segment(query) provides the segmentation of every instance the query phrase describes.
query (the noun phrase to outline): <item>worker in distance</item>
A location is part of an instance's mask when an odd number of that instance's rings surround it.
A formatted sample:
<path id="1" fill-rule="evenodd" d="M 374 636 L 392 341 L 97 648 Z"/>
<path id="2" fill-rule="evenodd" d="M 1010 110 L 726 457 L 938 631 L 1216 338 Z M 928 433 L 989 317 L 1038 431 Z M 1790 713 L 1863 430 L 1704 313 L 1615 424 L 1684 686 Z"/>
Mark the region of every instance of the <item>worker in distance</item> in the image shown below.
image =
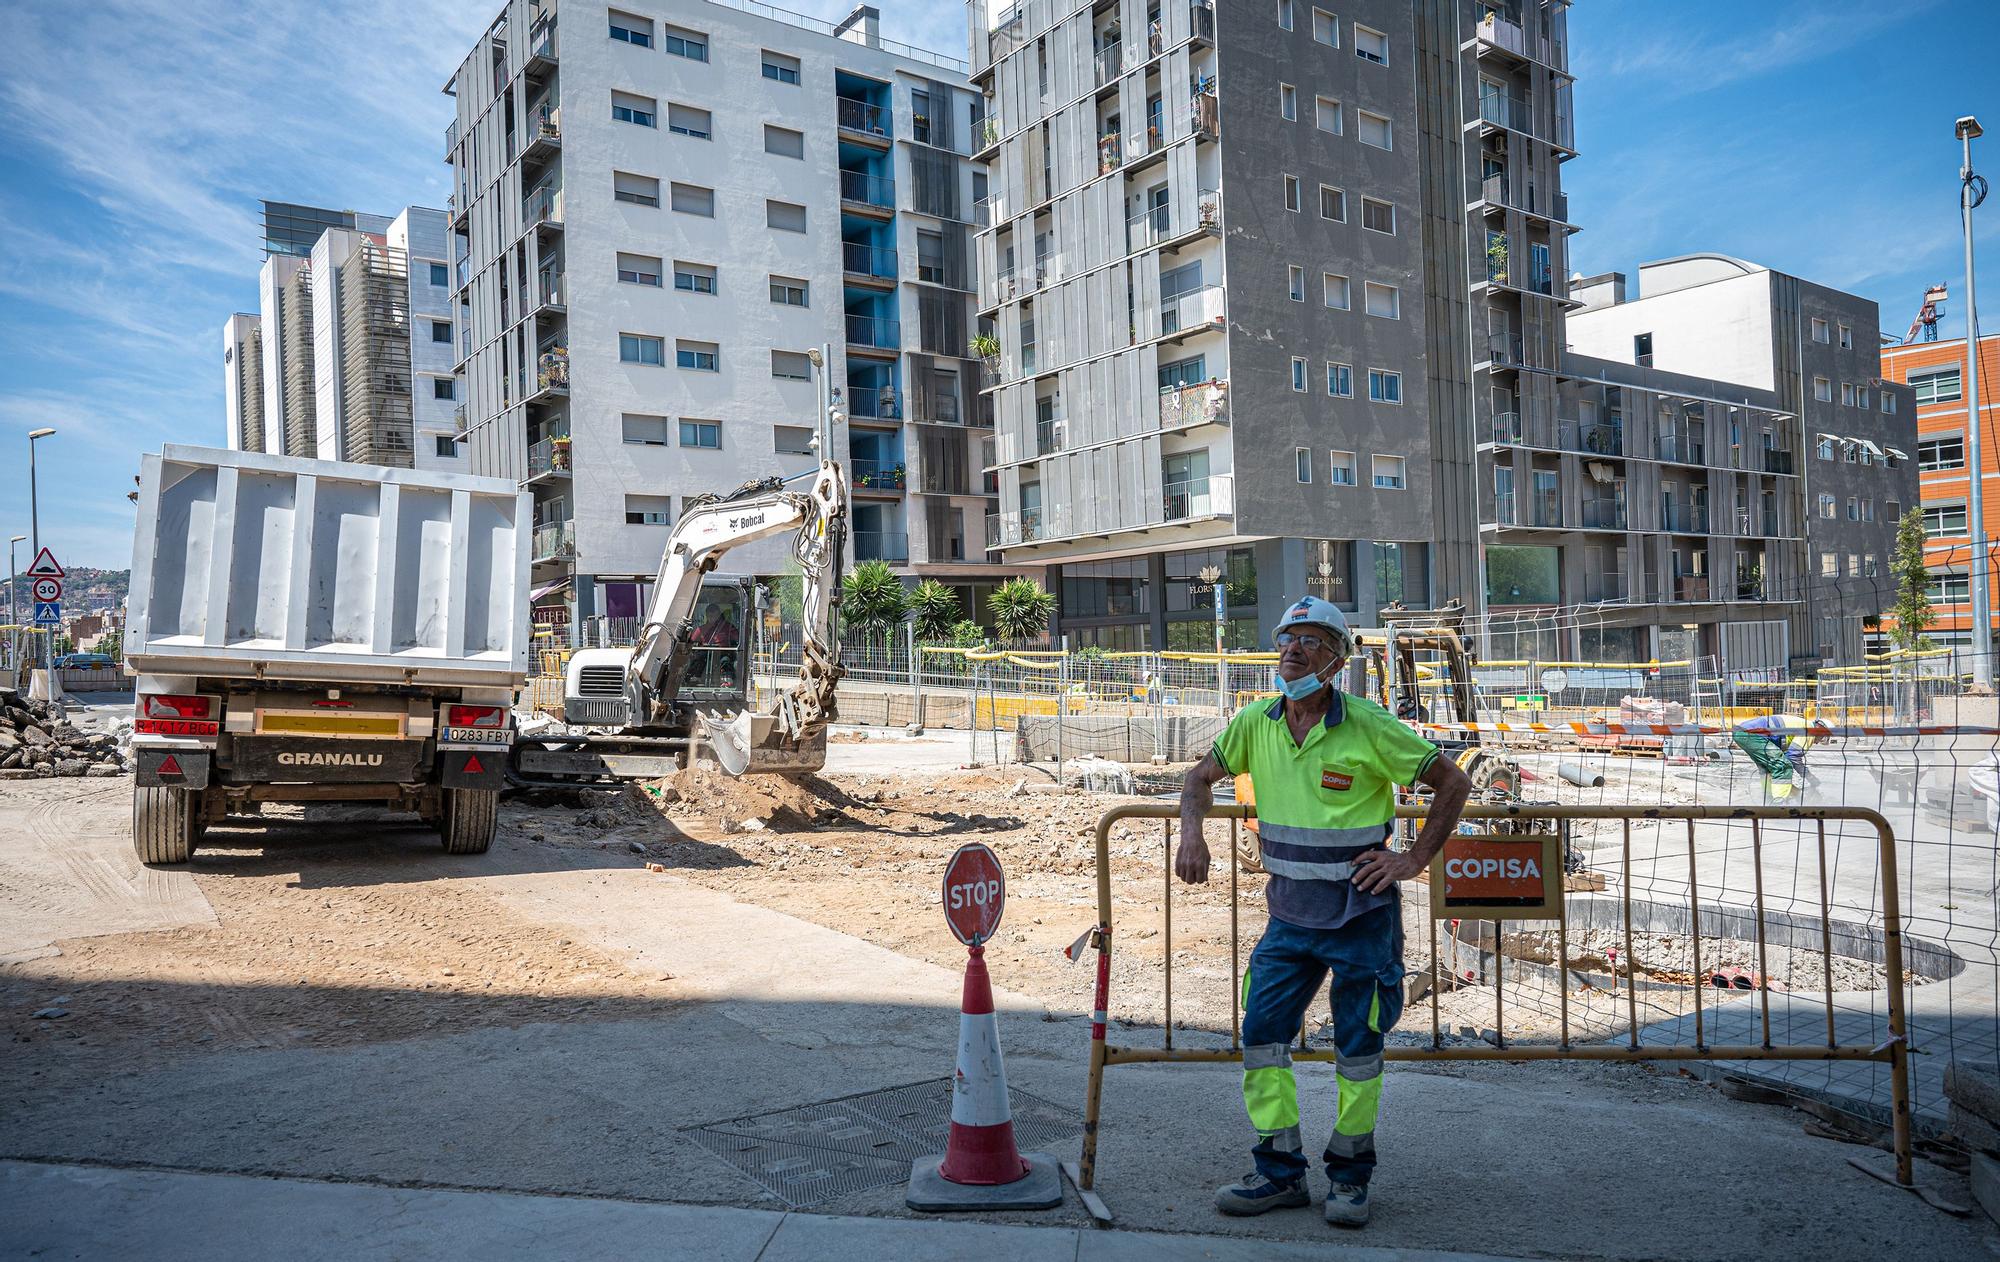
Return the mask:
<path id="1" fill-rule="evenodd" d="M 1290 1046 L 1329 974 L 1336 1050 L 1337 1119 L 1323 1154 L 1330 1185 L 1323 1216 L 1335 1226 L 1360 1227 L 1370 1216 L 1368 1188 L 1377 1163 L 1373 1133 L 1382 1090 L 1383 1038 L 1402 1014 L 1404 926 L 1396 883 L 1421 873 L 1455 830 L 1472 785 L 1464 772 L 1432 744 L 1381 706 L 1341 691 L 1334 683 L 1355 646 L 1343 613 L 1328 601 L 1306 596 L 1289 607 L 1272 634 L 1279 655 L 1276 701 L 1258 701 L 1238 712 L 1184 782 L 1176 873 L 1187 883 L 1206 883 L 1211 863 L 1202 827 L 1216 781 L 1248 772 L 1255 792 L 1270 920 L 1243 977 L 1243 1095 L 1256 1134 L 1253 1171 L 1215 1194 L 1221 1213 L 1244 1216 L 1311 1204 Z M 1428 785 L 1431 809 L 1411 850 L 1389 851 L 1398 786 Z"/>

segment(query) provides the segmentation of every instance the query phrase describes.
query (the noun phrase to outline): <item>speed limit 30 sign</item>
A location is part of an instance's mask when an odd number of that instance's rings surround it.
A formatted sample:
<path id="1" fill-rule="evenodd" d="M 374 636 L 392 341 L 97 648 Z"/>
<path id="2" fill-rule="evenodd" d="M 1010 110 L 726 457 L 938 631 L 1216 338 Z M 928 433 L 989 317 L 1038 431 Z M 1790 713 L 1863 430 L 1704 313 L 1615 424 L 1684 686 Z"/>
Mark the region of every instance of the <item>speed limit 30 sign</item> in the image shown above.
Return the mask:
<path id="1" fill-rule="evenodd" d="M 947 923 L 956 939 L 967 946 L 978 946 L 990 939 L 1001 921 L 1005 895 L 1004 875 L 996 853 L 985 844 L 975 842 L 960 846 L 948 864 L 943 878 L 942 899 Z"/>
<path id="2" fill-rule="evenodd" d="M 44 577 L 35 579 L 33 586 L 33 598 L 40 602 L 53 602 L 61 599 L 62 585 L 58 579 Z"/>

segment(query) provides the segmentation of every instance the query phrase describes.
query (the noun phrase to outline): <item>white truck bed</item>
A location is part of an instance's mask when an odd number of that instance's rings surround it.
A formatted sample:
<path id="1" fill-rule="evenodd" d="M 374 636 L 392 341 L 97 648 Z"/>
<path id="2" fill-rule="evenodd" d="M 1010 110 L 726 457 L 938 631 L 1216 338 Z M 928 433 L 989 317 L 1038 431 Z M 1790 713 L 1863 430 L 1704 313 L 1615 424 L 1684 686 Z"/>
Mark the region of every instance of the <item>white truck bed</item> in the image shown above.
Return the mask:
<path id="1" fill-rule="evenodd" d="M 127 661 L 134 673 L 390 683 L 518 686 L 527 677 L 531 496 L 507 480 L 168 444 L 143 459 L 125 644 Z"/>

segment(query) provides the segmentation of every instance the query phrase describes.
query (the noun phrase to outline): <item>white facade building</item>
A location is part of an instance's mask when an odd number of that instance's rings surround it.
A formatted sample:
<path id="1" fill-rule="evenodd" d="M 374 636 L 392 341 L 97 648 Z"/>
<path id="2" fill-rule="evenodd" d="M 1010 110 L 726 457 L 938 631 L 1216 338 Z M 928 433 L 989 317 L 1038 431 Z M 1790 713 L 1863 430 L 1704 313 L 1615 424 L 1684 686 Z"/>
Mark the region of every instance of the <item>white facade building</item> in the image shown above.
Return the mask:
<path id="1" fill-rule="evenodd" d="M 264 450 L 264 383 L 262 353 L 262 328 L 260 318 L 256 314 L 238 313 L 231 316 L 224 330 L 225 397 L 227 446 L 232 449 Z"/>

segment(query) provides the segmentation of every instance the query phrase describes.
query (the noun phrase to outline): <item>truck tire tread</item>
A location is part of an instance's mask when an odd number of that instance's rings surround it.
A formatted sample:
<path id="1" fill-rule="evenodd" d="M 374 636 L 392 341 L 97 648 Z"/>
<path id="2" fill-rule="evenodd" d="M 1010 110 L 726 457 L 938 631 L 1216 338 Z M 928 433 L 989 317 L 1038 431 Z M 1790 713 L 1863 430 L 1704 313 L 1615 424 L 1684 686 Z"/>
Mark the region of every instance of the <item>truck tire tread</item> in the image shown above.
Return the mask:
<path id="1" fill-rule="evenodd" d="M 192 859 L 197 838 L 201 830 L 196 821 L 196 802 L 188 790 L 169 787 L 140 787 L 134 789 L 133 818 L 133 843 L 138 858 L 145 864 L 184 864 Z"/>
<path id="2" fill-rule="evenodd" d="M 499 794 L 496 790 L 446 788 L 443 792 L 443 805 L 439 827 L 445 851 L 452 854 L 482 854 L 488 851 L 497 826 L 497 806 Z"/>

